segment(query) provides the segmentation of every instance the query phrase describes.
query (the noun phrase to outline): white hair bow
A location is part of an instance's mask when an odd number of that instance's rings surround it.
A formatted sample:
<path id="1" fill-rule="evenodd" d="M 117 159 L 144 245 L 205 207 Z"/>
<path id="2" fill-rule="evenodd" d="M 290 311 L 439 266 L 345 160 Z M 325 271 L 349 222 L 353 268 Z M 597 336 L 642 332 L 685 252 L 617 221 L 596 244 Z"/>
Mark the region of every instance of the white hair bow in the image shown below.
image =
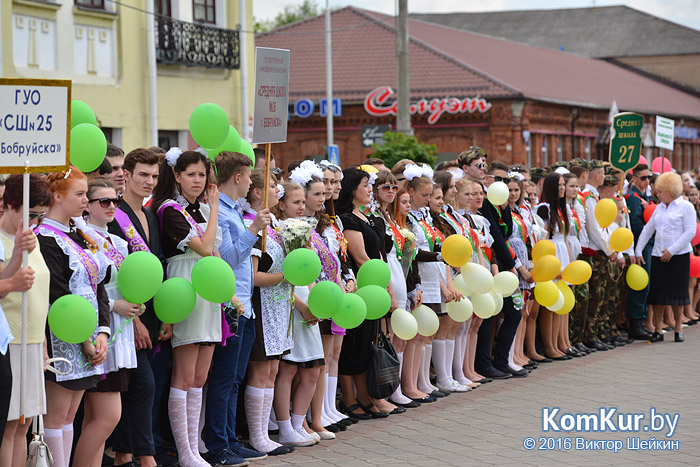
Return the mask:
<path id="1" fill-rule="evenodd" d="M 194 151 L 199 153 L 205 156 L 205 157 L 209 157 L 209 153 L 208 152 L 205 148 L 201 147 L 199 147 L 194 150 Z"/>
<path id="2" fill-rule="evenodd" d="M 520 172 L 512 171 L 508 173 L 508 177 L 522 182 L 524 180 L 524 176 Z"/>
<path id="3" fill-rule="evenodd" d="M 428 165 L 424 163 L 423 165 L 422 163 L 422 175 L 423 175 L 432 180 L 434 175 L 434 172 L 432 168 Z"/>
<path id="4" fill-rule="evenodd" d="M 417 177 L 423 176 L 423 168 L 415 164 L 410 163 L 406 165 L 403 174 L 405 179 L 410 181 Z"/>
<path id="5" fill-rule="evenodd" d="M 166 158 L 167 164 L 171 167 L 175 167 L 179 158 L 183 151 L 178 147 L 171 147 L 166 153 Z"/>
<path id="6" fill-rule="evenodd" d="M 452 174 L 452 176 L 454 181 L 456 182 L 463 178 L 464 178 L 465 174 L 463 170 L 460 168 L 456 167 L 452 167 L 446 170 Z"/>
<path id="7" fill-rule="evenodd" d="M 567 168 L 563 167 L 559 166 L 561 167 L 557 167 L 554 172 L 559 174 L 562 175 L 569 174 L 570 172 Z"/>
<path id="8" fill-rule="evenodd" d="M 278 201 L 279 200 L 283 197 L 285 193 L 283 185 L 279 184 L 277 186 L 278 190 L 277 196 Z"/>
<path id="9" fill-rule="evenodd" d="M 369 176 L 369 180 L 368 182 L 370 186 L 373 186 L 377 178 L 378 178 L 377 173 L 373 173 L 373 172 L 368 174 Z"/>
<path id="10" fill-rule="evenodd" d="M 293 183 L 297 183 L 303 187 L 312 180 L 312 177 L 323 178 L 323 171 L 312 161 L 305 160 L 295 169 L 291 172 L 289 178 Z"/>

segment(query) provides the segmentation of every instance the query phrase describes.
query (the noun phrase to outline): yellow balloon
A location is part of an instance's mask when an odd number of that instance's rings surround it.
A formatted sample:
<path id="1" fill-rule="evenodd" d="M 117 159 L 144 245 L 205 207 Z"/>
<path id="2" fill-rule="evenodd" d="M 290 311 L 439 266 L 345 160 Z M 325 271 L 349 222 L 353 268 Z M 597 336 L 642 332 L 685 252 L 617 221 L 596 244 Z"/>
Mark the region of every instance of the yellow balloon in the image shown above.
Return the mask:
<path id="1" fill-rule="evenodd" d="M 463 322 L 468 320 L 472 316 L 473 312 L 473 306 L 470 300 L 466 298 L 459 301 L 448 302 L 446 305 L 446 311 L 450 318 L 457 322 Z"/>
<path id="2" fill-rule="evenodd" d="M 555 283 L 563 295 L 564 299 L 564 303 L 562 308 L 555 312 L 562 315 L 570 313 L 573 309 L 575 305 L 575 297 L 573 292 L 566 282 L 562 280 Z"/>
<path id="3" fill-rule="evenodd" d="M 503 299 L 502 295 L 492 290 L 489 293 L 493 299 L 495 304 L 495 309 L 493 313 L 493 317 L 494 316 L 500 313 L 503 307 L 504 302 Z"/>
<path id="4" fill-rule="evenodd" d="M 558 297 L 556 302 L 552 305 L 547 307 L 548 310 L 557 313 L 562 309 L 565 303 L 565 299 L 563 293 L 560 291 L 558 291 Z"/>
<path id="5" fill-rule="evenodd" d="M 439 326 L 439 320 L 435 312 L 430 308 L 424 305 L 421 305 L 413 311 L 413 316 L 416 320 L 418 325 L 417 332 L 423 336 L 429 337 L 437 333 Z"/>
<path id="6" fill-rule="evenodd" d="M 405 340 L 409 340 L 415 337 L 418 331 L 418 323 L 411 313 L 403 309 L 396 309 L 391 315 L 391 328 L 395 335 L 401 339 Z"/>
<path id="7" fill-rule="evenodd" d="M 518 288 L 519 284 L 519 280 L 517 276 L 513 273 L 509 271 L 501 271 L 494 276 L 494 286 L 493 290 L 506 297 L 511 296 Z"/>
<path id="8" fill-rule="evenodd" d="M 368 173 L 378 173 L 378 169 L 371 165 L 365 164 L 358 166 L 359 169 L 364 171 Z"/>
<path id="9" fill-rule="evenodd" d="M 457 274 L 453 279 L 453 287 L 460 293 L 465 297 L 471 296 L 474 292 L 465 284 L 464 278 L 462 274 Z"/>
<path id="10" fill-rule="evenodd" d="M 474 293 L 471 299 L 475 314 L 480 318 L 486 319 L 494 315 L 495 310 L 496 306 L 494 299 L 489 293 L 484 294 Z"/>
<path id="11" fill-rule="evenodd" d="M 642 267 L 638 265 L 634 264 L 630 265 L 626 275 L 627 284 L 631 289 L 639 291 L 644 289 L 648 285 L 649 281 L 649 277 L 646 270 Z"/>
<path id="12" fill-rule="evenodd" d="M 559 288 L 551 280 L 549 281 L 539 282 L 535 285 L 534 290 L 535 299 L 540 305 L 545 307 L 549 307 L 555 304 L 559 298 Z"/>
<path id="13" fill-rule="evenodd" d="M 605 228 L 612 224 L 617 216 L 618 212 L 616 202 L 612 199 L 606 198 L 600 200 L 597 204 L 595 210 L 595 217 L 597 221 L 601 228 Z"/>
<path id="14" fill-rule="evenodd" d="M 610 236 L 609 242 L 612 249 L 617 252 L 624 251 L 631 247 L 634 241 L 634 237 L 632 232 L 627 228 L 622 227 L 615 230 Z"/>
<path id="15" fill-rule="evenodd" d="M 534 246 L 532 252 L 532 257 L 533 261 L 536 261 L 543 256 L 550 255 L 556 255 L 556 248 L 553 242 L 546 239 L 544 239 L 537 242 Z"/>
<path id="16" fill-rule="evenodd" d="M 534 281 L 541 282 L 551 281 L 557 277 L 561 271 L 561 262 L 556 256 L 552 255 L 541 256 L 535 263 L 532 273 Z"/>
<path id="17" fill-rule="evenodd" d="M 464 282 L 468 288 L 477 293 L 484 294 L 489 292 L 494 286 L 493 276 L 489 270 L 480 264 L 472 263 L 468 263 L 461 268 L 461 270 Z"/>
<path id="18" fill-rule="evenodd" d="M 465 236 L 455 234 L 447 237 L 442 244 L 441 252 L 444 261 L 448 264 L 456 268 L 460 268 L 466 264 L 470 259 L 472 255 L 472 247 L 470 242 Z"/>
<path id="19" fill-rule="evenodd" d="M 562 279 L 567 282 L 575 285 L 579 285 L 585 283 L 590 279 L 592 272 L 591 266 L 587 262 L 580 260 L 575 260 L 565 267 L 562 273 Z"/>

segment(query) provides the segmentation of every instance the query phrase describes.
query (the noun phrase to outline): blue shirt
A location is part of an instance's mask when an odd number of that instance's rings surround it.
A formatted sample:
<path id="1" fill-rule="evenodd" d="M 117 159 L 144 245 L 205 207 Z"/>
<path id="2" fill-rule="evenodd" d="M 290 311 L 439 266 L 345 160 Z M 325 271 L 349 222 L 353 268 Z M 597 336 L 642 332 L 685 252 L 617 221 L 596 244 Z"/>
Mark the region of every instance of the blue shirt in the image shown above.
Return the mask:
<path id="1" fill-rule="evenodd" d="M 244 317 L 249 318 L 253 317 L 252 306 L 253 282 L 253 268 L 251 251 L 258 238 L 246 228 L 239 205 L 224 194 L 220 193 L 218 224 L 222 231 L 222 243 L 219 249 L 220 255 L 233 269 L 236 279 L 236 295 L 243 305 L 245 310 Z"/>

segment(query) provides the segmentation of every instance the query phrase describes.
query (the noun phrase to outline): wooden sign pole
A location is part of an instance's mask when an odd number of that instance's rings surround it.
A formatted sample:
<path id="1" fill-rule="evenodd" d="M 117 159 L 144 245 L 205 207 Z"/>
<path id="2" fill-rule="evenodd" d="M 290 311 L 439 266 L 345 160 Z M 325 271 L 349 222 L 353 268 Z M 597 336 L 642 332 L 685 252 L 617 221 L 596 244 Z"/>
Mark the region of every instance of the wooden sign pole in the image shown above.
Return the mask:
<path id="1" fill-rule="evenodd" d="M 265 166 L 264 181 L 263 204 L 263 209 L 267 209 L 269 204 L 268 193 L 269 193 L 270 171 L 271 149 L 271 143 L 265 143 Z M 267 236 L 267 228 L 264 228 L 262 234 L 262 251 L 265 252 L 266 250 Z"/>

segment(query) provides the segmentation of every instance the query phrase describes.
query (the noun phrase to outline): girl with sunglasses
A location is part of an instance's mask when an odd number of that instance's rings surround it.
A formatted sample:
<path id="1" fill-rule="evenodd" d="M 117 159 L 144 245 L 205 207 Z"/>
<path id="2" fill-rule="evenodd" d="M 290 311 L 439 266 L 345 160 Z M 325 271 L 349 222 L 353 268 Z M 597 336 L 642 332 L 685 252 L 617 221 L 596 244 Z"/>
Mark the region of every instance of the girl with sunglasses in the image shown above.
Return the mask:
<path id="1" fill-rule="evenodd" d="M 399 187 L 395 177 L 391 172 L 383 171 L 378 173 L 373 186 L 373 193 L 374 199 L 377 203 L 377 215 L 383 219 L 386 226 L 386 235 L 388 239 L 385 246 L 387 261 L 391 271 L 391 277 L 392 309 L 398 308 L 405 309 L 410 308 L 407 304 L 408 300 L 406 279 L 400 259 L 406 239 L 405 232 L 402 232 L 397 223 L 390 213 L 390 207 L 396 199 Z M 390 413 L 403 410 L 395 407 L 415 407 L 419 405 L 403 394 L 400 383 L 396 390 L 389 398 L 390 405 L 386 408 Z M 401 366 L 406 345 L 405 341 L 393 335 L 391 339 L 397 353 Z"/>
<path id="2" fill-rule="evenodd" d="M 88 215 L 90 234 L 96 241 L 101 252 L 110 260 L 109 277 L 105 287 L 109 299 L 110 309 L 110 330 L 112 337 L 106 361 L 103 365 L 106 377 L 97 384 L 96 388 L 88 390 L 85 397 L 85 410 L 83 422 L 83 429 L 93 421 L 114 418 L 118 421 L 121 415 L 121 403 L 120 392 L 128 391 L 128 369 L 137 367 L 136 352 L 134 341 L 133 318 L 140 315 L 144 309 L 143 304 L 132 304 L 122 298 L 117 282 L 118 271 L 121 263 L 128 254 L 128 244 L 118 236 L 108 233 L 107 224 L 114 220 L 115 212 L 121 201 L 110 182 L 103 180 L 96 180 L 89 185 L 87 193 L 88 200 L 86 211 Z M 99 451 L 91 466 L 100 467 L 102 459 L 102 451 Z"/>

